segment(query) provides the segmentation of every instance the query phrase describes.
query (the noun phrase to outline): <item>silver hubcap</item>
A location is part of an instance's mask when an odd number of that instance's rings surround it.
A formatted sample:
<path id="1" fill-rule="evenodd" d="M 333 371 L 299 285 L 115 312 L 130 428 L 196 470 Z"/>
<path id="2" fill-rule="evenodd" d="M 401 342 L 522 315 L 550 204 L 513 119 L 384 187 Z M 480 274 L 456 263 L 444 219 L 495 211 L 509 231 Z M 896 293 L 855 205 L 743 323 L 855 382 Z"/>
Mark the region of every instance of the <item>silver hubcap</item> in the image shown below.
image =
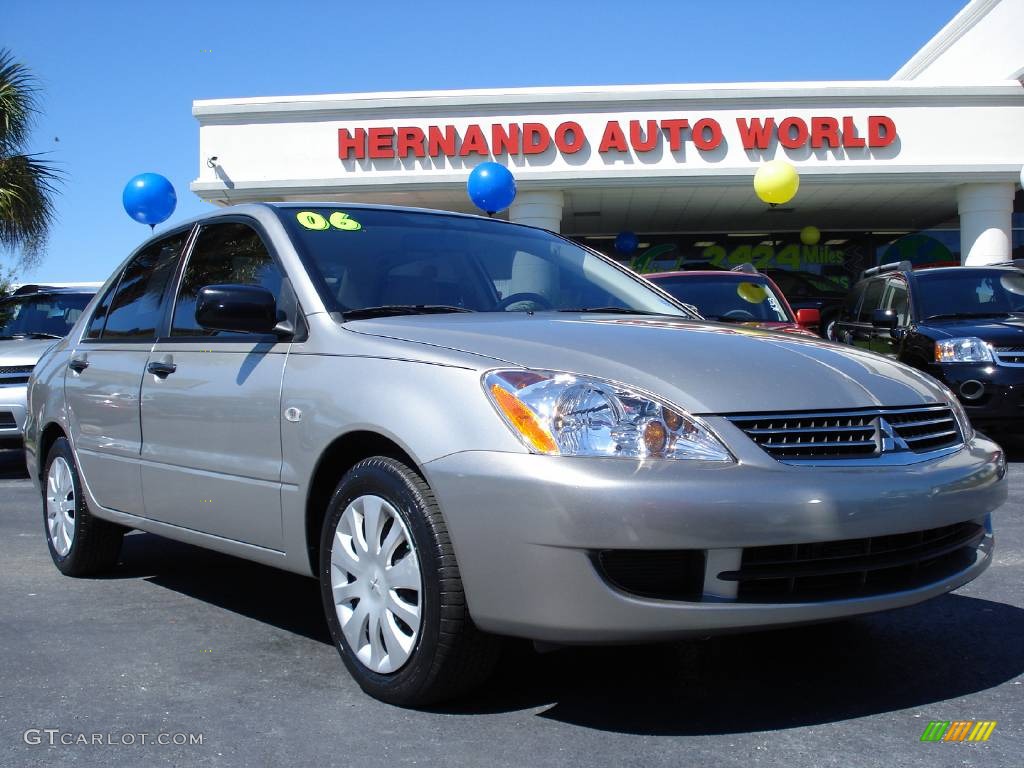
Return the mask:
<path id="1" fill-rule="evenodd" d="M 76 502 L 73 478 L 69 465 L 64 458 L 59 457 L 54 460 L 49 469 L 47 481 L 47 523 L 50 540 L 58 554 L 63 557 L 67 555 L 74 539 L 76 520 Z"/>
<path id="2" fill-rule="evenodd" d="M 386 674 L 399 670 L 411 656 L 419 633 L 422 611 L 421 576 L 414 543 L 398 512 L 382 497 L 367 495 L 353 500 L 344 511 L 336 528 L 331 547 L 331 584 L 336 612 L 343 634 L 359 661 L 374 672 Z"/>

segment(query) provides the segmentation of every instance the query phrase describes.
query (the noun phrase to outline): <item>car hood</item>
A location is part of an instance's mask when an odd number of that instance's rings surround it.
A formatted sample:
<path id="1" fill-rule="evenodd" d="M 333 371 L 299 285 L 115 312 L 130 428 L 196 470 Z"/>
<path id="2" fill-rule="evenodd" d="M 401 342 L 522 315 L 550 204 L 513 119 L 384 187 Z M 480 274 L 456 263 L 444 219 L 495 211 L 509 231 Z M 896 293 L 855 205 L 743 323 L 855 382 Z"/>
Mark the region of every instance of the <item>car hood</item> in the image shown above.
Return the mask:
<path id="1" fill-rule="evenodd" d="M 926 332 L 936 338 L 966 337 L 973 336 L 997 345 L 1017 345 L 1024 344 L 1024 317 L 1000 319 L 985 319 L 981 318 L 940 321 L 929 321 L 918 326 L 918 330 Z"/>
<path id="2" fill-rule="evenodd" d="M 57 339 L 10 339 L 0 340 L 0 367 L 11 367 L 34 366 L 46 351 L 61 340 Z"/>
<path id="3" fill-rule="evenodd" d="M 759 329 L 666 317 L 547 313 L 484 313 L 398 317 L 348 322 L 346 330 L 448 349 L 490 358 L 481 368 L 509 365 L 586 374 L 614 380 L 655 393 L 696 414 L 916 405 L 946 402 L 941 387 L 921 373 L 877 355 L 803 335 L 776 333 Z"/>

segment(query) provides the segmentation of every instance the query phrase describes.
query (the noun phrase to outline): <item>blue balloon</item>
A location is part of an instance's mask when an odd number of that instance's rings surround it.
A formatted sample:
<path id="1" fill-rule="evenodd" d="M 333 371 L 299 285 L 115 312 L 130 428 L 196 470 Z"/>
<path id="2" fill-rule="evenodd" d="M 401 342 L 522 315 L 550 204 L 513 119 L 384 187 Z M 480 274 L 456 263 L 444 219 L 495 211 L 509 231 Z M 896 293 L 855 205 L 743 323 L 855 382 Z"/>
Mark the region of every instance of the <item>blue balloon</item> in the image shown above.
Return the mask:
<path id="1" fill-rule="evenodd" d="M 467 182 L 467 193 L 472 202 L 479 208 L 489 214 L 501 211 L 509 207 L 516 196 L 516 187 L 515 180 L 511 172 L 504 166 L 494 162 L 484 162 L 473 169 L 469 175 Z"/>
<path id="2" fill-rule="evenodd" d="M 142 173 L 132 178 L 124 188 L 122 200 L 125 211 L 136 221 L 153 226 L 163 222 L 171 216 L 175 209 L 177 200 L 175 191 L 170 181 L 162 175 L 154 173 Z"/>
<path id="3" fill-rule="evenodd" d="M 639 238 L 634 232 L 628 231 L 623 231 L 616 236 L 615 243 L 615 249 L 622 254 L 628 255 L 636 251 L 639 243 Z"/>

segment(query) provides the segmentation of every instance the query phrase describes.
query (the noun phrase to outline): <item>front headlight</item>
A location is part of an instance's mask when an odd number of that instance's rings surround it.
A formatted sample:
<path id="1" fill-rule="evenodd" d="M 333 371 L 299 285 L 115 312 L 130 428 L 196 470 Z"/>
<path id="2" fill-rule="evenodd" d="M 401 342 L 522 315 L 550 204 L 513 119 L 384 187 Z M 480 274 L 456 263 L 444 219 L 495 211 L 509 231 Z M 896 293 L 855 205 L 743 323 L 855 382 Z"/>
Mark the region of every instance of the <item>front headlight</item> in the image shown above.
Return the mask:
<path id="1" fill-rule="evenodd" d="M 493 370 L 483 376 L 483 386 L 493 405 L 512 430 L 532 452 L 548 455 L 682 459 L 729 462 L 735 461 L 722 443 L 703 422 L 648 395 L 621 384 L 592 377 L 552 371 L 519 370 Z"/>
<path id="2" fill-rule="evenodd" d="M 975 337 L 963 337 L 943 340 L 935 342 L 935 361 L 940 363 L 957 362 L 993 362 L 992 348 L 982 339 Z"/>

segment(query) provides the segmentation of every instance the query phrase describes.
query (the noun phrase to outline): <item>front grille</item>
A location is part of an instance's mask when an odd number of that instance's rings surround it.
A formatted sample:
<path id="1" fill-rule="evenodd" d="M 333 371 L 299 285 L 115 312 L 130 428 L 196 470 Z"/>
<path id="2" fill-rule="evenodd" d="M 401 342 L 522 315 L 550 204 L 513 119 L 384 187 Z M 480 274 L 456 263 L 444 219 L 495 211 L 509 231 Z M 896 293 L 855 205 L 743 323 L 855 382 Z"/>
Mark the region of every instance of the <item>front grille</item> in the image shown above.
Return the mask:
<path id="1" fill-rule="evenodd" d="M 962 439 L 954 415 L 947 405 L 917 407 L 891 407 L 843 411 L 787 412 L 753 415 L 741 414 L 725 416 L 764 450 L 779 461 L 797 463 L 805 461 L 879 458 L 885 454 L 904 452 L 924 454 L 961 445 Z"/>
<path id="2" fill-rule="evenodd" d="M 16 427 L 16 422 L 12 413 L 4 411 L 0 413 L 0 429 L 5 428 L 12 428 Z"/>
<path id="3" fill-rule="evenodd" d="M 606 580 L 620 590 L 640 596 L 665 599 L 695 601 L 700 600 L 703 590 L 705 563 L 705 550 L 605 550 L 597 553 L 596 564 Z"/>
<path id="4" fill-rule="evenodd" d="M 976 561 L 978 547 L 984 538 L 984 528 L 971 521 L 924 531 L 850 540 L 745 548 L 740 570 L 720 573 L 718 579 L 739 582 L 738 602 L 808 602 L 853 598 L 900 591 L 934 583 L 965 569 Z"/>
<path id="5" fill-rule="evenodd" d="M 33 366 L 7 366 L 5 367 L 0 367 L 0 386 L 7 385 L 23 384 L 28 382 Z"/>
<path id="6" fill-rule="evenodd" d="M 995 355 L 997 363 L 1001 365 L 1016 366 L 1024 366 L 1024 346 L 1004 346 L 994 348 Z"/>

